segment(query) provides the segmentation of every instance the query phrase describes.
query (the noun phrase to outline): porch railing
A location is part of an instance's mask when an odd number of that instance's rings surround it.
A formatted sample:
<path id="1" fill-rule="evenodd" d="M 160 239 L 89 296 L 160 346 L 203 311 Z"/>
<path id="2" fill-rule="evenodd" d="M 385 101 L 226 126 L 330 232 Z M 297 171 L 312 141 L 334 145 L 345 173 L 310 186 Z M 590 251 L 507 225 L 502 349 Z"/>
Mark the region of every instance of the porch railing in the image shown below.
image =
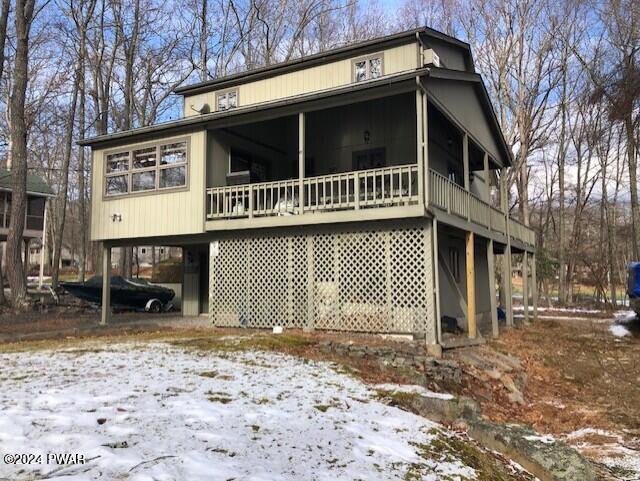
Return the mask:
<path id="1" fill-rule="evenodd" d="M 482 226 L 492 231 L 506 235 L 507 231 L 506 218 L 504 212 L 492 206 L 466 190 L 461 186 L 435 171 L 431 170 L 429 174 L 429 201 L 430 205 L 453 215 Z M 535 245 L 535 233 L 528 227 L 513 219 L 509 219 L 509 233 L 512 238 L 530 245 Z"/>
<path id="2" fill-rule="evenodd" d="M 422 193 L 419 188 L 417 163 L 397 166 L 288 180 L 222 187 L 207 188 L 207 220 L 297 215 L 410 205 L 419 204 Z M 432 170 L 429 174 L 429 205 L 472 223 L 482 226 L 492 231 L 505 235 L 509 232 L 512 238 L 531 245 L 535 245 L 535 234 L 531 229 L 510 218 L 507 228 L 507 218 L 503 212 L 477 197 L 446 177 Z"/>
<path id="3" fill-rule="evenodd" d="M 211 188 L 207 189 L 207 220 L 266 216 L 297 215 L 305 213 L 323 212 L 418 204 L 420 196 L 418 190 L 418 168 L 416 164 L 405 165 L 304 178 L 301 183 L 299 179 L 291 179 L 282 181 Z M 302 203 L 300 196 L 300 185 L 303 189 Z"/>

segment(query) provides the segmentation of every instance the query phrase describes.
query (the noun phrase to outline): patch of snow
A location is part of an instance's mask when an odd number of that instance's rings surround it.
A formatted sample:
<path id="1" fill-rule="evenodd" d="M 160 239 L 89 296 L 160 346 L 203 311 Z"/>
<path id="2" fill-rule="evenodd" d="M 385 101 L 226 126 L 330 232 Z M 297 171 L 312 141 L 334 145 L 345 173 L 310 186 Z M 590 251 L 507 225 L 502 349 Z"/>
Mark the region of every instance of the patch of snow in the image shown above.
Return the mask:
<path id="1" fill-rule="evenodd" d="M 419 394 L 425 397 L 436 398 L 446 400 L 450 400 L 455 399 L 453 395 L 446 393 L 439 393 L 431 391 L 420 385 L 410 385 L 392 384 L 388 383 L 386 384 L 377 384 L 372 386 L 375 390 L 393 392 L 412 393 Z"/>
<path id="2" fill-rule="evenodd" d="M 590 435 L 597 435 L 601 436 L 612 437 L 621 440 L 621 436 L 615 433 L 601 429 L 591 428 L 583 428 L 572 432 L 566 435 L 565 437 L 570 440 L 584 437 Z"/>
<path id="3" fill-rule="evenodd" d="M 599 310 L 583 308 L 549 307 L 539 306 L 538 309 L 539 312 L 552 311 L 572 313 L 595 314 L 601 313 L 604 311 Z M 524 306 L 520 305 L 513 306 L 513 311 L 524 311 Z M 529 311 L 533 313 L 533 306 L 529 306 Z"/>
<path id="4" fill-rule="evenodd" d="M 589 428 L 585 428 L 572 432 L 565 436 L 566 440 L 577 449 L 595 455 L 596 459 L 608 467 L 619 471 L 623 471 L 627 474 L 634 476 L 624 479 L 640 479 L 640 451 L 632 449 L 625 445 L 625 441 L 623 436 L 617 433 L 599 429 Z M 584 438 L 590 435 L 595 435 L 601 438 L 599 443 L 590 442 Z"/>
<path id="5" fill-rule="evenodd" d="M 621 322 L 627 322 L 634 321 L 637 317 L 635 312 L 634 311 L 626 310 L 620 310 L 622 311 L 618 311 L 614 312 L 614 317 L 616 321 Z"/>
<path id="6" fill-rule="evenodd" d="M 627 336 L 631 334 L 629 330 L 625 327 L 622 325 L 618 324 L 614 324 L 609 327 L 609 331 L 616 337 L 623 337 Z"/>
<path id="7" fill-rule="evenodd" d="M 44 463 L 15 465 L 0 463 L 0 477 L 18 481 L 43 477 L 64 481 L 128 479 L 134 481 L 187 479 L 191 481 L 234 479 L 260 481 L 362 479 L 374 481 L 403 480 L 410 469 L 424 480 L 475 478 L 475 470 L 450 456 L 439 459 L 421 457 L 418 444 L 429 444 L 437 435 L 432 431 L 444 428 L 423 418 L 377 401 L 375 391 L 353 378 L 336 372 L 329 363 L 306 361 L 286 355 L 261 352 L 216 353 L 191 350 L 160 343 L 84 344 L 77 350 L 0 353 L 3 376 L 0 392 L 0 454 L 23 453 L 45 456 L 49 453 L 75 453 L 86 456 L 86 464 L 62 466 Z"/>
<path id="8" fill-rule="evenodd" d="M 545 444 L 554 444 L 556 441 L 554 437 L 550 435 L 527 435 L 529 436 L 524 436 L 524 439 L 534 442 L 539 442 Z"/>

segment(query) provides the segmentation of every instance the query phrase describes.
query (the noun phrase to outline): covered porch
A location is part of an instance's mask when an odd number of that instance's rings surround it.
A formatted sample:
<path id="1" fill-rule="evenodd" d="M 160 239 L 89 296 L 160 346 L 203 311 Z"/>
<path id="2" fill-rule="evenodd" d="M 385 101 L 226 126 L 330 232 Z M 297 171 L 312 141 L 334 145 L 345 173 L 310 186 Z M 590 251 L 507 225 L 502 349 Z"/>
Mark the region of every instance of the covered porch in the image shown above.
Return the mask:
<path id="1" fill-rule="evenodd" d="M 423 178 L 417 158 L 416 141 L 417 130 L 415 92 L 409 92 L 352 104 L 305 112 L 264 121 L 209 131 L 209 140 L 206 203 L 206 230 L 223 230 L 250 227 L 266 227 L 384 218 L 424 216 Z"/>

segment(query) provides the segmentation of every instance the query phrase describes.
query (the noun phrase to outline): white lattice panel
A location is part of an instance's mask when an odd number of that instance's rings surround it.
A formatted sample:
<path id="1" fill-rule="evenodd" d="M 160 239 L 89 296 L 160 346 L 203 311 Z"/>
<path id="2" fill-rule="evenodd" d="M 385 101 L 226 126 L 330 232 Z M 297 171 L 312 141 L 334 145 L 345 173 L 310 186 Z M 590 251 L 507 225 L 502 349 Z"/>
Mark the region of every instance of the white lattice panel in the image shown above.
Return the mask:
<path id="1" fill-rule="evenodd" d="M 428 337 L 434 333 L 431 261 L 431 240 L 429 224 L 410 224 L 405 227 L 381 227 L 377 224 L 367 228 L 329 231 L 321 229 L 298 233 L 245 234 L 239 238 L 220 239 L 217 256 L 210 259 L 210 316 L 215 325 L 268 328 L 278 325 L 289 327 L 311 327 L 320 329 L 368 332 L 427 333 Z"/>

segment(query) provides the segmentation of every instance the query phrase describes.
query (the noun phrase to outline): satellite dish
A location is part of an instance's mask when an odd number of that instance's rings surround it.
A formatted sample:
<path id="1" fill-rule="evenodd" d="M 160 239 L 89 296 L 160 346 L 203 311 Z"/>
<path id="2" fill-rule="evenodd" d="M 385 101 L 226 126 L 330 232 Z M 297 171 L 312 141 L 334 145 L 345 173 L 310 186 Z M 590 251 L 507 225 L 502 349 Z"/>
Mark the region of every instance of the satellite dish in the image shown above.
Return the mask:
<path id="1" fill-rule="evenodd" d="M 204 114 L 209 112 L 209 107 L 207 103 L 202 102 L 198 102 L 191 105 L 190 108 L 195 111 L 201 114 Z"/>

